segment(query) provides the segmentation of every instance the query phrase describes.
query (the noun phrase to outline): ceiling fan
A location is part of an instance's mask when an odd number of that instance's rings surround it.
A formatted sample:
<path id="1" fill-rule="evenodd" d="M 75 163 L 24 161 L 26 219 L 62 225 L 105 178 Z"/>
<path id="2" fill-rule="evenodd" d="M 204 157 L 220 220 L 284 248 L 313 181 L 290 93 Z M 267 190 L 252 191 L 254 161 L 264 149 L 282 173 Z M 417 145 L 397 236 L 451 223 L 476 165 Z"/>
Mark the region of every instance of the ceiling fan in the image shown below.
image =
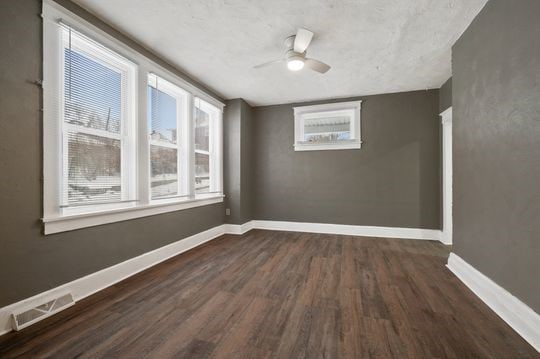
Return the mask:
<path id="1" fill-rule="evenodd" d="M 309 45 L 310 44 L 314 34 L 310 31 L 302 28 L 299 28 L 296 35 L 292 35 L 286 38 L 284 42 L 287 49 L 284 58 L 268 62 L 254 66 L 255 69 L 279 63 L 286 62 L 288 69 L 292 71 L 298 71 L 305 67 L 320 73 L 326 73 L 330 68 L 330 66 L 320 61 L 306 57 L 306 50 Z"/>

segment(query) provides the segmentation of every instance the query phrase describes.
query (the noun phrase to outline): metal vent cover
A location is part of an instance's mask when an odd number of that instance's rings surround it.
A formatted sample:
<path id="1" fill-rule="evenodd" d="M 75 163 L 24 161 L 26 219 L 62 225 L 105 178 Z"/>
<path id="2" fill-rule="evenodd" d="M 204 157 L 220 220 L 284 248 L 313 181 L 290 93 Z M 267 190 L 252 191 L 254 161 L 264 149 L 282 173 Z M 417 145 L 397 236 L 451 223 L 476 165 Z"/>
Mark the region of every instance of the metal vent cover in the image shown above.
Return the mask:
<path id="1" fill-rule="evenodd" d="M 50 299 L 44 299 L 43 303 L 30 308 L 26 308 L 12 313 L 12 319 L 13 317 L 12 325 L 13 329 L 17 331 L 29 326 L 54 314 L 66 308 L 75 304 L 71 293 L 66 293 Z"/>

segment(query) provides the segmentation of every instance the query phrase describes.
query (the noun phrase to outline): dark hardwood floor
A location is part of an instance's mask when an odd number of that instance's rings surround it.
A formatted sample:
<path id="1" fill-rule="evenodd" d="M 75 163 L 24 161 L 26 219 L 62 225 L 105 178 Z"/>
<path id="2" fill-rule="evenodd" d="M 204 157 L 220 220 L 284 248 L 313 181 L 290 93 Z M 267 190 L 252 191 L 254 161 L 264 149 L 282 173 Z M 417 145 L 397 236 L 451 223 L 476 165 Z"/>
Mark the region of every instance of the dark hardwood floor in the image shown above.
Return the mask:
<path id="1" fill-rule="evenodd" d="M 498 358 L 539 358 L 538 353 L 477 298 L 445 266 L 449 250 L 441 244 L 430 241 L 402 240 L 254 230 L 242 236 L 227 235 L 158 265 L 82 301 L 72 307 L 25 330 L 0 337 L 0 357 L 107 358 L 204 358 Z"/>

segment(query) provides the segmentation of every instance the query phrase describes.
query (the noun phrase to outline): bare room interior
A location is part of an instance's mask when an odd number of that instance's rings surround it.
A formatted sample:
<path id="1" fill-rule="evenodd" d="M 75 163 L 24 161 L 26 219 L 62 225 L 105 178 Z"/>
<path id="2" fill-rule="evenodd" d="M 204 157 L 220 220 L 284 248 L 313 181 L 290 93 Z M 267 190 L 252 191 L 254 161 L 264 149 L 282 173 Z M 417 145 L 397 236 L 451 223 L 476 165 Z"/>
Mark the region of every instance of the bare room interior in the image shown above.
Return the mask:
<path id="1" fill-rule="evenodd" d="M 262 0 L 1 0 L 0 5 L 0 353 L 0 358 L 540 358 L 540 0 Z"/>

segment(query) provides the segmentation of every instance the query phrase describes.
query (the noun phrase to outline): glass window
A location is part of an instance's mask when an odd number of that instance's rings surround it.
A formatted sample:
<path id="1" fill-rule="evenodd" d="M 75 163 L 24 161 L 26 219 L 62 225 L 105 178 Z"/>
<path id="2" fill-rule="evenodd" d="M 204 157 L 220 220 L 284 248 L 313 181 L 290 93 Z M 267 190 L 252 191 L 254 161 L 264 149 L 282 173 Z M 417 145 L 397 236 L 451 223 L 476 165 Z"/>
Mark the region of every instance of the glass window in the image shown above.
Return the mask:
<path id="1" fill-rule="evenodd" d="M 68 132 L 68 202 L 70 205 L 97 202 L 101 203 L 106 202 L 117 202 L 121 200 L 121 193 L 122 189 L 121 180 L 121 141 L 116 139 L 86 134 L 81 132 Z"/>
<path id="2" fill-rule="evenodd" d="M 360 101 L 353 102 L 336 103 L 298 107 L 294 108 L 295 120 L 295 151 L 322 150 L 349 149 L 358 149 L 361 147 L 360 124 Z"/>
<path id="3" fill-rule="evenodd" d="M 219 143 L 218 134 L 218 121 L 220 118 L 220 112 L 218 108 L 196 97 L 195 102 L 194 116 L 195 150 L 195 194 L 220 192 L 219 173 L 220 160 L 217 156 Z"/>
<path id="4" fill-rule="evenodd" d="M 120 202 L 126 200 L 133 200 L 134 197 L 125 174 L 126 166 L 135 166 L 128 159 L 127 147 L 123 143 L 129 134 L 129 123 L 134 121 L 128 110 L 128 102 L 132 101 L 127 94 L 128 82 L 133 82 L 131 64 L 117 54 L 71 29 L 63 27 L 62 31 L 63 45 L 63 140 L 64 144 L 63 159 L 64 176 L 63 187 L 63 208 L 85 205 Z"/>
<path id="5" fill-rule="evenodd" d="M 336 117 L 316 118 L 306 118 L 304 121 L 304 141 L 308 142 L 319 143 L 333 142 L 345 140 L 349 140 L 351 138 L 350 134 L 351 118 L 346 116 L 334 116 Z"/>
<path id="6" fill-rule="evenodd" d="M 48 234 L 222 202 L 222 104 L 196 87 L 115 38 L 110 36 L 51 0 L 43 0 L 43 37 L 46 45 L 43 49 L 43 211 L 44 233 Z"/>
<path id="7" fill-rule="evenodd" d="M 186 94 L 183 90 L 171 83 L 153 74 L 149 74 L 148 87 L 148 112 L 147 116 L 148 122 L 150 150 L 150 185 L 151 199 L 157 199 L 187 196 L 187 159 L 182 160 L 182 153 L 187 141 L 181 141 L 182 136 L 186 130 Z"/>
<path id="8" fill-rule="evenodd" d="M 178 195 L 179 191 L 178 187 L 179 183 L 178 170 L 178 151 L 179 150 L 160 146 L 151 145 L 150 148 L 151 174 L 151 196 L 153 200 L 162 197 L 169 197 Z"/>

